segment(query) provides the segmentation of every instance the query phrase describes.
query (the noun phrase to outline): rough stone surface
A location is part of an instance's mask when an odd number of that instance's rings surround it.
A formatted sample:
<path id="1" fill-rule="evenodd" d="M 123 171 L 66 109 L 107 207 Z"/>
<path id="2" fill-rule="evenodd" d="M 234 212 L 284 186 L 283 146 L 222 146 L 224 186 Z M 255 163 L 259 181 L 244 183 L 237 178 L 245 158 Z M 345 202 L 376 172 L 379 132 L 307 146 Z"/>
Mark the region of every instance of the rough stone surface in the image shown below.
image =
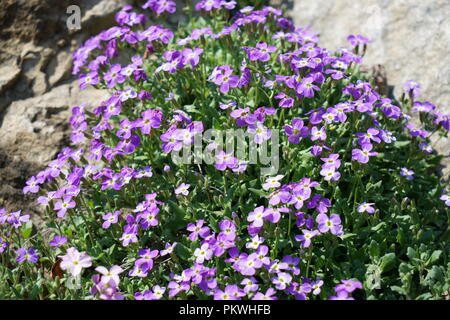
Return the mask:
<path id="1" fill-rule="evenodd" d="M 113 25 L 115 12 L 133 0 L 82 0 L 77 2 L 82 12 L 82 29 L 75 32 L 68 30 L 66 26 L 66 8 L 73 3 L 68 0 L 2 0 L 0 8 L 0 208 L 5 206 L 8 211 L 21 209 L 30 212 L 38 212 L 39 208 L 35 206 L 32 195 L 24 196 L 21 191 L 27 179 L 47 165 L 63 147 L 70 145 L 68 119 L 71 107 L 86 102 L 93 108 L 108 96 L 106 92 L 93 89 L 79 90 L 76 79 L 71 75 L 72 63 L 71 54 L 86 38 L 97 33 L 103 29 Z"/>
<path id="2" fill-rule="evenodd" d="M 282 1 L 287 8 L 296 25 L 311 25 L 314 31 L 320 34 L 320 44 L 328 49 L 333 50 L 343 46 L 348 46 L 346 39 L 349 34 L 361 34 L 373 40 L 364 59 L 364 64 L 368 66 L 381 64 L 385 67 L 387 79 L 396 97 L 401 96 L 403 84 L 406 80 L 412 80 L 422 84 L 422 95 L 420 99 L 429 101 L 437 105 L 438 109 L 443 112 L 450 113 L 450 0 L 366 0 L 362 1 L 346 0 L 295 0 L 293 1 Z M 442 139 L 437 146 L 439 151 L 449 156 L 450 144 L 449 139 Z M 445 161 L 450 164 L 449 158 Z M 445 172 L 450 171 L 448 166 Z"/>

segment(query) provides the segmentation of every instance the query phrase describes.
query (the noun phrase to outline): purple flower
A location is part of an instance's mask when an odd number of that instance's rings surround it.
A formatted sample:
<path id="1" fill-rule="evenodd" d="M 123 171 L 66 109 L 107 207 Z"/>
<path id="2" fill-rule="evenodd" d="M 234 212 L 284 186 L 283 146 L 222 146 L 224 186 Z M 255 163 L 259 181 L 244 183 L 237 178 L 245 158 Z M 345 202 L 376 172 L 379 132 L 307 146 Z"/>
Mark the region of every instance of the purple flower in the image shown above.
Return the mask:
<path id="1" fill-rule="evenodd" d="M 332 153 L 326 158 L 321 158 L 321 159 L 324 163 L 322 167 L 325 168 L 330 168 L 339 169 L 341 162 L 339 159 L 339 154 L 336 154 Z"/>
<path id="2" fill-rule="evenodd" d="M 198 11 L 202 10 L 206 11 L 210 11 L 214 9 L 217 9 L 221 7 L 222 0 L 202 0 L 196 4 L 195 9 Z"/>
<path id="3" fill-rule="evenodd" d="M 63 236 L 57 236 L 59 235 L 55 236 L 54 236 L 53 240 L 52 240 L 49 242 L 50 246 L 55 247 L 59 247 L 63 245 L 67 242 L 67 238 Z"/>
<path id="4" fill-rule="evenodd" d="M 354 298 L 348 296 L 348 293 L 345 291 L 341 290 L 336 292 L 337 294 L 338 295 L 329 297 L 329 300 L 354 300 Z"/>
<path id="5" fill-rule="evenodd" d="M 165 247 L 166 248 L 159 253 L 161 254 L 159 255 L 164 256 L 168 254 L 171 254 L 176 246 L 177 244 L 177 242 L 172 243 L 174 244 L 166 243 Z"/>
<path id="6" fill-rule="evenodd" d="M 263 243 L 265 239 L 264 238 L 257 235 L 255 235 L 252 239 L 251 241 L 246 243 L 246 248 L 251 249 L 258 249 L 259 246 Z"/>
<path id="7" fill-rule="evenodd" d="M 231 89 L 229 88 L 234 88 L 238 86 L 239 77 L 235 75 L 232 75 L 233 71 L 233 69 L 229 66 L 225 65 L 223 66 L 219 66 L 214 69 L 212 74 L 209 79 L 211 79 L 216 85 L 220 85 L 220 91 L 223 93 L 227 93 Z"/>
<path id="8" fill-rule="evenodd" d="M 355 47 L 361 44 L 367 44 L 371 42 L 372 41 L 368 39 L 361 35 L 349 35 L 347 38 L 347 40 L 351 45 Z"/>
<path id="9" fill-rule="evenodd" d="M 187 229 L 187 230 L 191 232 L 191 233 L 188 238 L 192 241 L 198 240 L 198 236 L 205 238 L 209 235 L 210 231 L 210 228 L 206 226 L 203 226 L 204 222 L 204 220 L 198 220 L 195 225 L 192 223 L 188 224 Z"/>
<path id="10" fill-rule="evenodd" d="M 263 266 L 263 262 L 258 258 L 258 254 L 257 253 L 253 253 L 249 255 L 245 254 L 241 254 L 239 257 L 239 261 L 237 263 L 237 268 L 239 272 L 243 275 L 248 276 L 252 276 L 256 273 L 256 269 L 258 269 L 262 267 Z"/>
<path id="11" fill-rule="evenodd" d="M 313 282 L 312 283 L 312 287 L 311 287 L 313 291 L 312 290 L 313 295 L 316 295 L 320 294 L 321 291 L 320 287 L 325 283 L 319 278 L 317 278 L 317 280 Z"/>
<path id="12" fill-rule="evenodd" d="M 218 170 L 223 171 L 227 169 L 228 168 L 232 169 L 235 168 L 238 163 L 238 159 L 234 157 L 233 158 L 232 153 L 226 154 L 222 149 L 215 157 L 216 161 L 215 164 L 215 168 Z"/>
<path id="13" fill-rule="evenodd" d="M 278 290 L 284 290 L 290 284 L 292 280 L 292 276 L 288 273 L 283 272 L 279 272 L 276 277 L 272 278 L 272 282 Z"/>
<path id="14" fill-rule="evenodd" d="M 150 271 L 153 267 L 153 259 L 157 257 L 159 252 L 158 250 L 144 249 L 140 249 L 138 252 L 140 258 L 139 259 L 135 261 L 135 265 L 140 267 L 144 264 L 146 265 L 145 269 L 146 271 Z"/>
<path id="15" fill-rule="evenodd" d="M 100 81 L 99 77 L 97 72 L 89 72 L 91 73 L 81 75 L 79 79 L 80 85 L 79 84 L 80 89 L 84 89 L 89 85 L 95 85 L 99 83 Z"/>
<path id="16" fill-rule="evenodd" d="M 141 7 L 144 9 L 150 9 L 154 12 L 159 16 L 165 12 L 172 14 L 176 12 L 176 3 L 172 1 L 164 0 L 149 0 Z"/>
<path id="17" fill-rule="evenodd" d="M 118 222 L 118 218 L 121 213 L 121 211 L 119 210 L 114 212 L 110 212 L 105 215 L 101 218 L 106 221 L 102 224 L 102 228 L 107 229 L 112 225 L 110 224 L 115 224 Z"/>
<path id="18" fill-rule="evenodd" d="M 419 147 L 421 150 L 426 152 L 430 154 L 430 153 L 434 152 L 433 151 L 432 147 L 424 142 L 420 142 L 422 143 L 419 143 Z"/>
<path id="19" fill-rule="evenodd" d="M 57 215 L 59 218 L 63 218 L 67 212 L 67 210 L 74 208 L 76 205 L 75 201 L 72 201 L 72 197 L 68 196 L 65 196 L 61 202 L 61 200 L 57 202 L 56 203 L 54 209 L 54 210 L 58 210 Z"/>
<path id="20" fill-rule="evenodd" d="M 287 134 L 289 143 L 297 144 L 300 142 L 301 138 L 305 138 L 308 136 L 309 130 L 308 128 L 304 126 L 304 124 L 303 120 L 297 118 L 292 120 L 292 126 L 288 125 L 284 126 L 285 133 Z"/>
<path id="21" fill-rule="evenodd" d="M 301 188 L 298 188 L 294 189 L 291 200 L 290 199 L 289 204 L 293 204 L 294 205 L 296 209 L 301 209 L 303 206 L 305 201 L 309 199 L 311 195 L 311 190 L 309 189 Z"/>
<path id="22" fill-rule="evenodd" d="M 315 236 L 319 234 L 319 231 L 317 230 L 309 231 L 311 230 L 302 229 L 303 235 L 297 235 L 295 236 L 295 240 L 300 242 L 302 243 L 302 247 L 305 248 L 309 247 L 311 244 L 311 239 Z"/>
<path id="23" fill-rule="evenodd" d="M 359 204 L 357 208 L 357 212 L 362 213 L 362 212 L 366 212 L 370 214 L 373 214 L 375 212 L 375 208 L 373 207 L 374 203 L 368 203 L 364 202 L 360 204 Z"/>
<path id="24" fill-rule="evenodd" d="M 380 143 L 381 141 L 378 135 L 380 132 L 380 131 L 374 128 L 369 128 L 366 133 L 358 133 L 354 134 L 358 137 L 359 137 L 358 142 L 360 145 L 366 144 L 370 144 L 372 140 L 373 141 Z"/>
<path id="25" fill-rule="evenodd" d="M 189 63 L 192 67 L 196 66 L 199 62 L 200 56 L 202 54 L 203 50 L 202 48 L 194 48 L 196 49 L 185 48 L 184 50 L 183 48 L 182 54 L 184 58 L 184 63 L 187 64 Z"/>
<path id="26" fill-rule="evenodd" d="M 30 248 L 27 250 L 23 248 L 19 248 L 16 252 L 18 256 L 17 255 L 16 260 L 20 263 L 24 263 L 22 262 L 28 261 L 33 263 L 37 263 L 38 259 L 39 259 L 37 254 L 35 250 L 32 248 Z"/>
<path id="27" fill-rule="evenodd" d="M 122 246 L 127 247 L 130 243 L 134 243 L 138 242 L 138 239 L 134 229 L 127 229 L 122 235 L 120 239 L 118 240 L 122 241 Z M 128 226 L 124 227 L 127 228 L 127 227 Z"/>
<path id="28" fill-rule="evenodd" d="M 320 170 L 320 175 L 322 175 L 323 176 L 325 181 L 335 181 L 339 180 L 341 176 L 340 172 L 336 171 L 335 172 L 335 168 L 330 166 L 326 167 L 327 166 L 323 166 L 321 172 Z"/>
<path id="29" fill-rule="evenodd" d="M 214 296 L 214 300 L 241 300 L 241 296 L 245 296 L 245 292 L 241 289 L 239 289 L 237 285 L 227 285 L 224 289 L 224 291 L 220 290 L 220 289 L 215 291 Z"/>
<path id="30" fill-rule="evenodd" d="M 300 262 L 300 258 L 287 255 L 288 256 L 284 256 L 282 261 L 288 265 L 288 266 L 287 270 L 292 272 L 294 275 L 298 275 L 300 274 L 300 270 L 297 266 Z"/>
<path id="31" fill-rule="evenodd" d="M 329 231 L 333 234 L 339 236 L 343 234 L 343 230 L 340 217 L 336 214 L 331 214 L 330 218 L 325 214 L 322 213 L 317 216 L 316 221 L 318 225 L 318 230 L 322 233 L 328 232 Z"/>
<path id="32" fill-rule="evenodd" d="M 122 68 L 120 64 L 114 64 L 116 65 L 112 65 L 109 72 L 105 74 L 104 79 L 107 83 L 108 88 L 113 88 L 117 83 L 121 83 L 125 82 L 126 78 L 121 72 Z"/>
<path id="33" fill-rule="evenodd" d="M 189 190 L 190 184 L 181 183 L 175 190 L 175 194 L 177 195 L 181 194 L 185 196 L 187 196 L 189 194 Z"/>
<path id="34" fill-rule="evenodd" d="M 253 296 L 252 300 L 278 300 L 278 298 L 274 296 L 276 292 L 273 288 L 269 288 L 266 292 L 265 294 L 258 292 Z"/>
<path id="35" fill-rule="evenodd" d="M 293 107 L 294 103 L 295 103 L 294 99 L 290 97 L 283 93 L 279 93 L 273 98 L 280 100 L 279 105 L 280 107 L 285 108 L 289 108 Z"/>
<path id="36" fill-rule="evenodd" d="M 418 97 L 421 93 L 420 89 L 423 87 L 420 84 L 413 81 L 407 81 L 403 83 L 404 87 L 404 92 L 408 95 L 413 97 L 414 98 Z"/>
<path id="37" fill-rule="evenodd" d="M 316 91 L 320 91 L 320 88 L 313 83 L 315 78 L 311 77 L 305 77 L 301 82 L 298 86 L 297 85 L 296 91 L 299 96 L 303 96 L 307 98 L 313 98 L 315 93 L 313 92 Z"/>
<path id="38" fill-rule="evenodd" d="M 379 154 L 376 152 L 369 152 L 372 150 L 373 146 L 372 144 L 368 143 L 369 144 L 365 144 L 361 145 L 361 149 L 353 149 L 352 152 L 352 159 L 364 164 L 369 162 L 369 157 L 373 156 L 377 156 Z"/>
<path id="39" fill-rule="evenodd" d="M 404 177 L 409 180 L 413 180 L 414 179 L 413 174 L 414 176 L 415 172 L 409 169 L 403 167 L 400 171 L 400 175 Z"/>
<path id="40" fill-rule="evenodd" d="M 259 61 L 266 62 L 270 60 L 270 53 L 272 53 L 276 51 L 278 49 L 274 46 L 268 46 L 267 43 L 263 42 L 259 42 L 258 44 L 257 42 L 256 48 L 245 48 L 248 54 L 250 61 Z"/>
<path id="41" fill-rule="evenodd" d="M 30 192 L 31 193 L 38 193 L 40 188 L 39 189 L 39 184 L 43 183 L 42 182 L 41 180 L 34 178 L 36 177 L 32 177 L 27 181 L 26 182 L 27 186 L 23 188 L 23 193 L 26 194 Z"/>
<path id="42" fill-rule="evenodd" d="M 358 289 L 362 289 L 362 285 L 361 282 L 352 280 L 341 280 L 342 284 L 340 284 L 335 287 L 335 291 L 337 292 L 340 291 L 344 291 L 348 293 L 352 293 L 354 290 Z"/>
<path id="43" fill-rule="evenodd" d="M 250 277 L 252 278 L 244 278 L 240 283 L 240 284 L 245 286 L 244 288 L 244 292 L 248 294 L 248 293 L 252 292 L 257 291 L 259 287 L 258 282 L 254 277 Z"/>

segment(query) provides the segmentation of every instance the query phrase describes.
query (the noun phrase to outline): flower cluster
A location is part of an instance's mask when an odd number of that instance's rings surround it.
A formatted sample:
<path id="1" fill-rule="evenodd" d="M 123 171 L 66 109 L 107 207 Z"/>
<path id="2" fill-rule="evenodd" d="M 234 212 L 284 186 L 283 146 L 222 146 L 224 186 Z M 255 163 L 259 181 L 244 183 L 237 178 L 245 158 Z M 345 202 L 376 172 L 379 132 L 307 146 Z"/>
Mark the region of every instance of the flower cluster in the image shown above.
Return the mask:
<path id="1" fill-rule="evenodd" d="M 273 7 L 241 6 L 235 1 L 205 0 L 190 5 L 186 10 L 192 17 L 186 26 L 175 30 L 169 25 L 150 25 L 147 13 L 154 14 L 160 23 L 176 11 L 175 1 L 148 0 L 140 9 L 127 5 L 115 15 L 116 25 L 88 39 L 73 55 L 73 75 L 78 75 L 81 90 L 90 86 L 110 90 L 111 96 L 94 107 L 86 103 L 73 107 L 69 120 L 72 146 L 63 149 L 47 167 L 27 181 L 22 193 L 35 196 L 45 212 L 46 230 L 35 230 L 29 215 L 0 209 L 0 255 L 6 266 L 0 265 L 0 271 L 12 269 L 24 279 L 21 294 L 0 286 L 6 296 L 51 297 L 115 300 L 206 299 L 234 300 L 319 299 L 350 300 L 356 298 L 440 298 L 448 291 L 445 237 L 450 203 L 448 188 L 436 172 L 440 158 L 432 145 L 433 134 L 447 135 L 450 128 L 450 116 L 440 113 L 429 101 L 418 101 L 421 85 L 407 82 L 404 95 L 398 101 L 379 95 L 368 76 L 358 71 L 369 40 L 359 34 L 347 37 L 352 49 L 343 48 L 334 53 L 318 45 L 318 37 L 308 28 L 298 28 Z M 252 162 L 212 139 L 196 157 L 204 159 L 211 154 L 212 162 L 177 163 L 174 159 L 178 152 L 189 150 L 208 129 L 245 131 L 252 139 L 241 143 L 263 149 L 267 141 L 279 137 L 279 172 L 261 175 L 262 164 Z M 81 286 L 71 289 L 70 281 L 78 281 Z M 421 278 L 420 284 L 410 284 L 414 278 Z M 68 285 L 54 285 L 59 280 Z M 35 290 L 37 282 L 45 284 Z M 378 275 L 385 277 L 377 284 Z"/>

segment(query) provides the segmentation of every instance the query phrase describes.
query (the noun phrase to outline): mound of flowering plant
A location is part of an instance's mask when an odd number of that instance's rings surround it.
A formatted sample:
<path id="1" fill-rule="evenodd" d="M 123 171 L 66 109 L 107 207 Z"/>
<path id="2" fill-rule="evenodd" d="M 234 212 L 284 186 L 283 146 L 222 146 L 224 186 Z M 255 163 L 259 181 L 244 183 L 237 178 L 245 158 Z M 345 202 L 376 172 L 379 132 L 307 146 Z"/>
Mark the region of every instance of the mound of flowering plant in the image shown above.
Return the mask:
<path id="1" fill-rule="evenodd" d="M 111 97 L 95 107 L 87 103 L 73 108 L 70 119 L 73 147 L 64 149 L 46 169 L 28 180 L 23 192 L 38 194 L 37 202 L 45 208 L 47 227 L 35 229 L 27 213 L 0 211 L 0 297 L 28 299 L 370 299 L 443 299 L 449 296 L 449 189 L 437 173 L 441 157 L 432 149 L 430 138 L 434 135 L 446 136 L 450 126 L 450 116 L 438 113 L 433 103 L 418 101 L 420 85 L 407 81 L 404 94 L 398 102 L 377 93 L 369 77 L 358 70 L 369 40 L 361 36 L 348 37 L 351 48 L 332 53 L 317 45 L 318 37 L 307 28 L 297 28 L 275 8 L 239 7 L 235 1 L 205 0 L 186 7 L 187 24 L 174 29 L 161 23 L 177 9 L 172 1 L 150 0 L 140 8 L 124 7 L 116 16 L 117 25 L 91 38 L 75 52 L 73 73 L 79 75 L 80 87 L 110 88 Z M 161 24 L 151 25 L 146 14 L 154 15 Z"/>

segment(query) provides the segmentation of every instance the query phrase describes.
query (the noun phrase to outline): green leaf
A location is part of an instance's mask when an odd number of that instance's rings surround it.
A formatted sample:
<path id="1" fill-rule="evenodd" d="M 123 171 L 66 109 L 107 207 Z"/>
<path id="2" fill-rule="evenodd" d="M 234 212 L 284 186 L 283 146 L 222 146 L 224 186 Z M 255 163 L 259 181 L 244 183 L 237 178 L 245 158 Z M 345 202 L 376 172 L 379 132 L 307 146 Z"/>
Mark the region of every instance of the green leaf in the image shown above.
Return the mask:
<path id="1" fill-rule="evenodd" d="M 343 240 L 348 238 L 356 236 L 358 234 L 352 233 L 345 233 L 344 235 L 339 237 L 340 238 Z"/>
<path id="2" fill-rule="evenodd" d="M 371 256 L 372 257 L 379 257 L 380 253 L 379 244 L 374 240 L 372 240 L 369 246 L 369 253 Z"/>
<path id="3" fill-rule="evenodd" d="M 435 250 L 432 254 L 428 260 L 425 265 L 428 266 L 434 263 L 439 260 L 440 257 L 442 253 L 442 250 Z"/>
<path id="4" fill-rule="evenodd" d="M 407 255 L 410 260 L 413 260 L 418 258 L 417 252 L 413 249 L 413 248 L 409 247 L 407 249 Z"/>
<path id="5" fill-rule="evenodd" d="M 262 190 L 260 190 L 252 188 L 248 188 L 248 190 L 261 197 L 265 197 L 266 195 L 266 193 Z"/>
<path id="6" fill-rule="evenodd" d="M 398 293 L 402 295 L 406 295 L 406 294 L 405 290 L 401 287 L 397 286 L 392 286 L 389 288 L 393 291 Z"/>
<path id="7" fill-rule="evenodd" d="M 26 239 L 28 239 L 31 235 L 33 227 L 32 222 L 33 221 L 28 221 L 22 228 L 22 236 Z"/>
<path id="8" fill-rule="evenodd" d="M 399 148 L 406 146 L 412 142 L 409 140 L 405 140 L 403 141 L 398 141 L 394 142 L 394 147 Z"/>
<path id="9" fill-rule="evenodd" d="M 369 265 L 366 271 L 366 275 L 365 288 L 366 286 L 369 290 L 380 289 L 381 287 L 381 271 L 379 266 L 375 265 Z"/>
<path id="10" fill-rule="evenodd" d="M 380 259 L 380 265 L 381 271 L 382 273 L 390 271 L 395 265 L 396 256 L 395 253 L 389 253 L 385 255 Z"/>

